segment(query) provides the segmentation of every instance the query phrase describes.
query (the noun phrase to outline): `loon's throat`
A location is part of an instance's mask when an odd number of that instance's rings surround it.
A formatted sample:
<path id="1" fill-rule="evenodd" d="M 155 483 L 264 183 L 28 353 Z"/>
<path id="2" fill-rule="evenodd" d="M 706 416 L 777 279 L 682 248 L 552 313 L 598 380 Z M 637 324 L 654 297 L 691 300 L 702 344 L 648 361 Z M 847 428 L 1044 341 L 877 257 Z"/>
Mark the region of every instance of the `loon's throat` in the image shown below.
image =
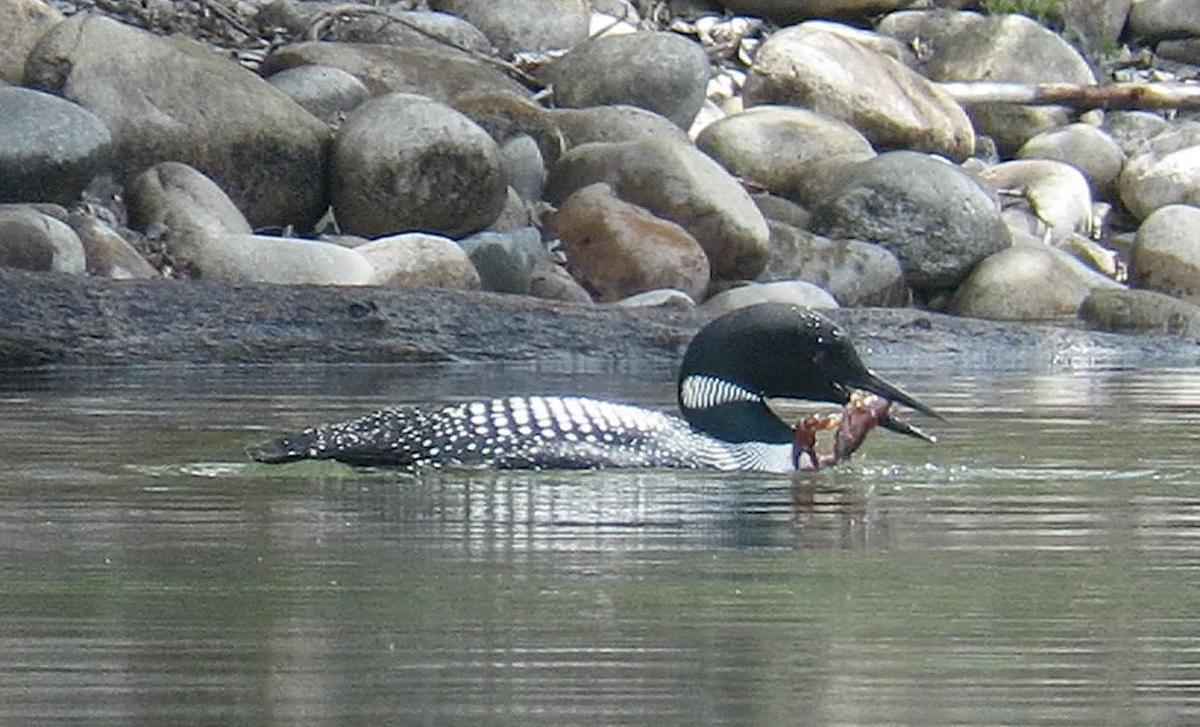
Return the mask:
<path id="1" fill-rule="evenodd" d="M 791 443 L 793 436 L 793 430 L 769 408 L 761 394 L 732 381 L 707 374 L 692 374 L 681 378 L 679 386 L 679 404 L 682 415 L 695 429 L 721 440 L 732 443 L 755 442 L 770 444 Z"/>

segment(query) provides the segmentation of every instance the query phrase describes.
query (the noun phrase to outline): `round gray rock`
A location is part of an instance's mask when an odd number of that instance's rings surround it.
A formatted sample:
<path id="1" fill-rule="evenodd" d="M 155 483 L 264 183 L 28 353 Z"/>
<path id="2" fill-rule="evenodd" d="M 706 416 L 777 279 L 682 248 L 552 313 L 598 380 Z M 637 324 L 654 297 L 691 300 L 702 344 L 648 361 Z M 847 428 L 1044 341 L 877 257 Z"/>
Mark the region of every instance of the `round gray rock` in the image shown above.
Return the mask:
<path id="1" fill-rule="evenodd" d="M 790 23 L 811 18 L 827 18 L 831 17 L 856 18 L 875 15 L 909 5 L 909 0 L 720 0 L 719 4 L 736 13 L 768 18 L 779 23 Z"/>
<path id="2" fill-rule="evenodd" d="M 535 276 L 540 266 L 548 260 L 548 253 L 538 229 L 530 227 L 503 233 L 490 231 L 481 232 L 458 241 L 469 257 L 480 277 L 482 288 L 489 291 L 526 295 L 532 294 Z"/>
<path id="3" fill-rule="evenodd" d="M 618 104 L 624 104 L 651 110 L 664 116 L 683 129 L 688 129 L 704 101 L 706 86 L 711 73 L 708 56 L 699 44 L 674 33 L 664 32 L 644 32 L 630 35 L 601 36 L 581 43 L 561 59 L 542 68 L 539 75 L 552 86 L 557 106 L 577 108 Z"/>
<path id="4" fill-rule="evenodd" d="M 335 126 L 341 123 L 345 115 L 369 98 L 370 93 L 364 84 L 355 76 L 339 68 L 317 65 L 305 65 L 284 70 L 267 78 L 269 83 L 282 91 L 312 114 L 328 124 Z"/>
<path id="5" fill-rule="evenodd" d="M 200 171 L 180 162 L 163 162 L 152 167 L 136 177 L 129 186 L 128 201 L 131 223 L 142 228 L 163 228 L 168 236 L 187 235 L 194 231 L 207 229 L 239 234 L 252 234 L 252 229 L 249 223 L 219 186 Z"/>
<path id="6" fill-rule="evenodd" d="M 63 19 L 62 14 L 48 3 L 41 0 L 6 0 L 0 3 L 0 84 L 6 83 L 19 84 L 23 81 L 26 59 L 39 38 Z"/>
<path id="7" fill-rule="evenodd" d="M 1148 151 L 1130 160 L 1118 178 L 1118 188 L 1121 200 L 1134 216 L 1145 219 L 1153 212 L 1168 205 L 1183 204 L 1200 204 L 1200 144 L 1160 154 L 1154 151 Z"/>
<path id="8" fill-rule="evenodd" d="M 804 205 L 811 204 L 829 191 L 831 166 L 843 166 L 874 157 L 875 153 L 869 141 L 849 124 L 805 109 L 775 106 L 758 106 L 710 124 L 697 136 L 696 145 L 718 161 L 731 172 L 748 183 Z"/>
<path id="9" fill-rule="evenodd" d="M 1154 211 L 1139 226 L 1132 256 L 1131 277 L 1136 286 L 1171 295 L 1193 303 L 1200 303 L 1200 208 L 1188 205 L 1167 205 Z"/>
<path id="10" fill-rule="evenodd" d="M 434 9 L 449 12 L 464 18 L 483 32 L 502 55 L 509 56 L 518 52 L 538 52 L 572 47 L 587 38 L 590 25 L 590 9 L 586 0 L 432 0 L 429 4 Z"/>
<path id="11" fill-rule="evenodd" d="M 771 257 L 766 270 L 759 277 L 760 283 L 787 280 L 804 280 L 817 285 L 831 294 L 844 306 L 901 306 L 910 303 L 911 295 L 905 283 L 900 263 L 893 253 L 881 246 L 855 240 L 831 240 L 780 222 L 770 221 L 771 235 Z"/>
<path id="12" fill-rule="evenodd" d="M 1080 305 L 1093 289 L 1118 285 L 1087 269 L 1067 254 L 1054 248 L 1036 242 L 1011 246 L 987 258 L 976 267 L 955 293 L 948 308 L 959 315 L 998 320 L 1051 320 L 1074 316 Z"/>
<path id="13" fill-rule="evenodd" d="M 375 44 L 314 41 L 285 45 L 264 59 L 260 72 L 270 75 L 292 67 L 313 64 L 337 67 L 355 76 L 376 96 L 395 91 L 401 91 L 423 95 L 448 103 L 461 94 L 497 92 L 528 97 L 528 90 L 496 67 L 467 53 L 450 48 L 412 47 Z"/>
<path id="14" fill-rule="evenodd" d="M 1027 141 L 1017 152 L 1018 158 L 1055 160 L 1070 164 L 1084 174 L 1097 198 L 1115 200 L 1115 183 L 1126 161 L 1126 155 L 1115 139 L 1103 130 L 1088 124 L 1076 123 L 1038 134 Z"/>
<path id="15" fill-rule="evenodd" d="M 480 30 L 460 17 L 444 12 L 405 10 L 400 2 L 363 9 L 358 12 L 348 8 L 323 36 L 324 40 L 358 43 L 370 43 L 439 48 L 448 47 L 487 55 L 491 52 L 491 43 Z"/>
<path id="16" fill-rule="evenodd" d="M 457 237 L 488 227 L 503 211 L 507 194 L 506 178 L 499 147 L 489 134 L 465 116 L 444 104 L 414 94 L 393 93 L 370 100 L 351 113 L 337 134 L 332 165 L 331 194 L 335 214 L 344 232 L 372 237 L 404 231 L 422 231 Z"/>
<path id="17" fill-rule="evenodd" d="M 1132 5 L 1128 20 L 1128 29 L 1133 36 L 1146 41 L 1151 41 L 1192 36 L 1200 36 L 1200 5 L 1193 0 L 1140 0 Z"/>
<path id="18" fill-rule="evenodd" d="M 86 257 L 86 270 L 89 275 L 118 279 L 128 279 L 157 277 L 158 273 L 120 233 L 96 217 L 81 213 L 72 213 L 67 222 L 78 236 L 83 246 Z"/>
<path id="19" fill-rule="evenodd" d="M 357 250 L 326 242 L 258 235 L 230 234 L 215 230 L 205 230 L 189 237 L 187 255 L 190 273 L 199 278 L 232 282 L 259 282 L 289 285 L 366 285 L 374 282 L 374 268 Z"/>
<path id="20" fill-rule="evenodd" d="M 933 289 L 953 288 L 983 259 L 1011 244 L 1009 234 L 994 200 L 972 179 L 957 167 L 924 154 L 912 152 L 890 152 L 860 164 L 848 181 L 829 200 L 813 211 L 811 230 L 828 238 L 856 239 L 882 245 L 897 255 L 903 267 L 907 283 L 914 288 Z"/>
<path id="21" fill-rule="evenodd" d="M 112 151 L 112 138 L 106 126 L 96 115 L 76 104 L 56 96 L 20 87 L 2 87 L 0 93 L 0 158 L 0 202 L 53 202 L 66 205 L 74 202 L 92 179 L 109 164 Z"/>

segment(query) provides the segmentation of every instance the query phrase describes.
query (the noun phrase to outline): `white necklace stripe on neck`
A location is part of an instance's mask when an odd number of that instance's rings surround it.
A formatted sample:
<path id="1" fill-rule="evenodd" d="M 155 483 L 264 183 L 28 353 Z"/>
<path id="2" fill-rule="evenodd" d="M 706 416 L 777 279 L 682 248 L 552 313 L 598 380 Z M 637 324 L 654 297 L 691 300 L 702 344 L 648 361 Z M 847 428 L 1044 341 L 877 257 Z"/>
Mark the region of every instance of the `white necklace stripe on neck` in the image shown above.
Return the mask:
<path id="1" fill-rule="evenodd" d="M 716 377 L 705 375 L 693 375 L 685 378 L 681 386 L 680 400 L 683 407 L 691 409 L 703 409 L 724 404 L 743 401 L 754 402 L 762 401 L 762 396 L 736 384 Z"/>

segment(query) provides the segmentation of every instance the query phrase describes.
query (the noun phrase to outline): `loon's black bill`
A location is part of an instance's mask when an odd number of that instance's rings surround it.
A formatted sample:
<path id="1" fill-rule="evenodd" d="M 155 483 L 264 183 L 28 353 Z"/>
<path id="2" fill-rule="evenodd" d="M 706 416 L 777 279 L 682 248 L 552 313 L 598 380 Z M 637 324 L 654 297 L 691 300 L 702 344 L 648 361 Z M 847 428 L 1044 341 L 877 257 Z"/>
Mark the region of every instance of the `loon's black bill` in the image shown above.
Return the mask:
<path id="1" fill-rule="evenodd" d="M 889 415 L 886 415 L 878 420 L 878 424 L 883 427 L 891 431 L 916 438 L 931 443 L 937 443 L 936 436 L 929 434 L 907 421 L 894 418 Z"/>
<path id="2" fill-rule="evenodd" d="M 851 380 L 842 383 L 845 385 L 854 388 L 865 390 L 887 399 L 904 405 L 945 422 L 944 417 L 900 388 L 886 381 L 867 369 L 865 378 L 861 380 Z M 923 439 L 920 435 L 913 435 Z"/>

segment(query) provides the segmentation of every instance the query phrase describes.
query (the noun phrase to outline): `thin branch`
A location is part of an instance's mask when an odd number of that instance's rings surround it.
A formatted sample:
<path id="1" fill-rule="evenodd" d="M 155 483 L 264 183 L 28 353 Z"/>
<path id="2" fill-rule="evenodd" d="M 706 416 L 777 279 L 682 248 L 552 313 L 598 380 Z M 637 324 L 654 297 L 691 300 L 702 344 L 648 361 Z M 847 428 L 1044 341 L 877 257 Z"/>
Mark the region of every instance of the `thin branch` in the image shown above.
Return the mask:
<path id="1" fill-rule="evenodd" d="M 1043 84 L 1037 85 L 1003 82 L 945 82 L 935 84 L 961 104 L 996 103 L 1031 105 L 1060 105 L 1082 110 L 1097 108 L 1110 109 L 1158 109 L 1169 108 L 1192 109 L 1200 108 L 1200 84 L 1180 83 L 1121 83 L 1102 85 L 1058 84 Z"/>

